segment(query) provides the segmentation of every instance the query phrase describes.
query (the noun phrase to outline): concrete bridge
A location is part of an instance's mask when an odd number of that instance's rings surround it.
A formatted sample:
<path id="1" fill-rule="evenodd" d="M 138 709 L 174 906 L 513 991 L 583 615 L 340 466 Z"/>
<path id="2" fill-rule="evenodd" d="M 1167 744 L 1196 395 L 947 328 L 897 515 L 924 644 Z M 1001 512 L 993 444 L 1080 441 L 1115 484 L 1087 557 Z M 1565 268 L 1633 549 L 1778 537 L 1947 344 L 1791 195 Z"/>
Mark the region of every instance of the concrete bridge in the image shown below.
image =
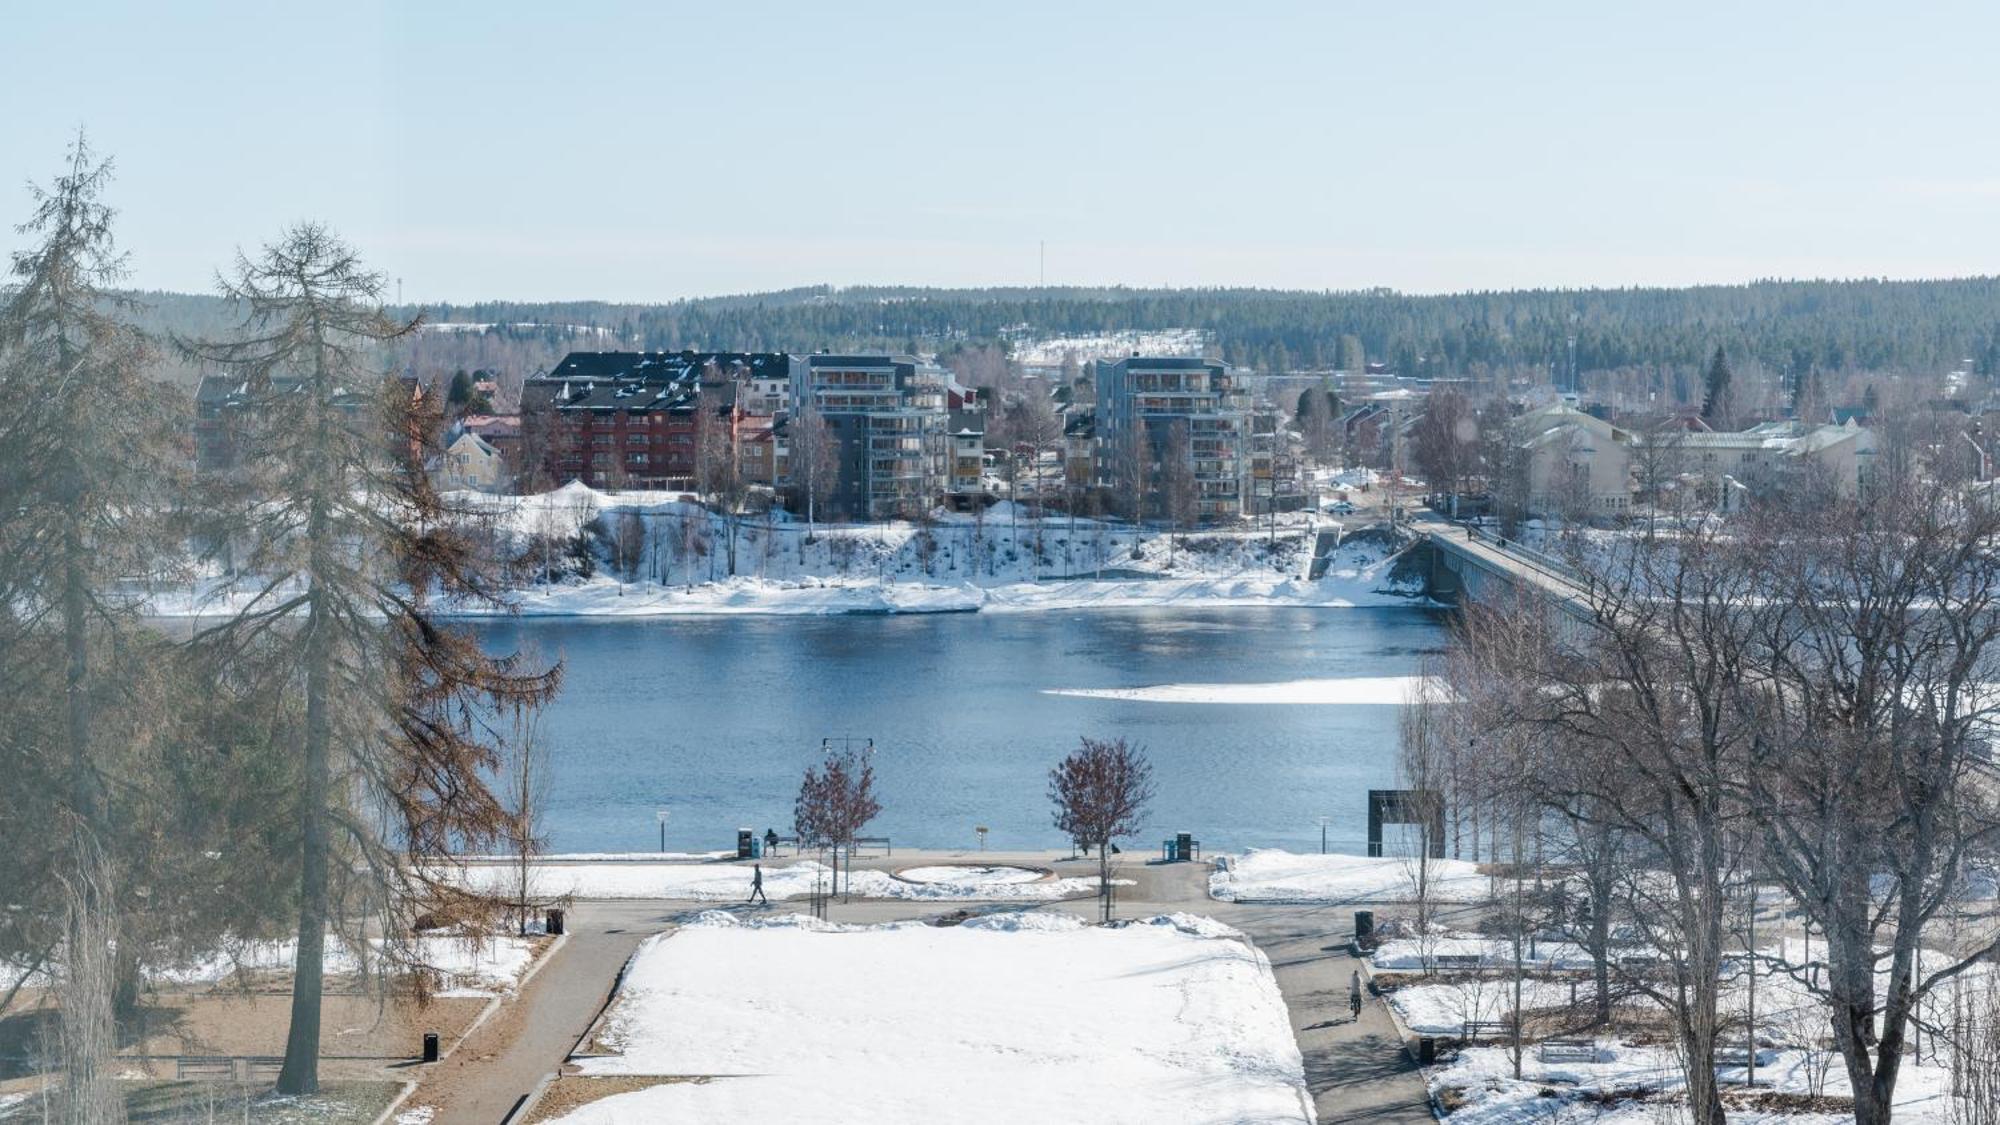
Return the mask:
<path id="1" fill-rule="evenodd" d="M 1585 581 L 1580 573 L 1562 561 L 1482 528 L 1450 523 L 1435 515 L 1421 514 L 1403 527 L 1413 538 L 1414 559 L 1422 568 L 1426 596 L 1448 604 L 1501 597 L 1518 588 L 1541 593 L 1574 618 L 1589 620 L 1592 615 L 1584 593 Z"/>

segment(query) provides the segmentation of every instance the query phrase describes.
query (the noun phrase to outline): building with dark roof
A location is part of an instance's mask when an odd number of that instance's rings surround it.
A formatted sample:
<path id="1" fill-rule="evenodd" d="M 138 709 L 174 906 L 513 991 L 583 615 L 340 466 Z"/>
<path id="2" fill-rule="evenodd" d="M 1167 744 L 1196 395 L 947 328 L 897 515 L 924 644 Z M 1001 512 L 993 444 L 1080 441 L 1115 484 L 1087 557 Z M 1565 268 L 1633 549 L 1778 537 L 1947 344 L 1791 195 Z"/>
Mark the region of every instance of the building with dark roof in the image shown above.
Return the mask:
<path id="1" fill-rule="evenodd" d="M 733 428 L 739 419 L 738 391 L 748 384 L 768 385 L 775 380 L 790 381 L 798 359 L 782 353 L 688 352 L 572 352 L 548 372 L 525 382 L 521 398 L 523 458 L 531 472 L 538 468 L 544 485 L 555 486 L 574 480 L 596 487 L 691 488 L 698 468 L 699 413 L 709 411 L 711 421 Z"/>
<path id="2" fill-rule="evenodd" d="M 948 491 L 952 448 L 948 434 L 947 373 L 935 365 L 910 356 L 817 354 L 798 358 L 792 386 L 795 412 L 815 412 L 825 423 L 838 445 L 838 469 L 829 504 L 835 513 L 847 518 L 880 519 L 913 514 L 938 503 Z"/>

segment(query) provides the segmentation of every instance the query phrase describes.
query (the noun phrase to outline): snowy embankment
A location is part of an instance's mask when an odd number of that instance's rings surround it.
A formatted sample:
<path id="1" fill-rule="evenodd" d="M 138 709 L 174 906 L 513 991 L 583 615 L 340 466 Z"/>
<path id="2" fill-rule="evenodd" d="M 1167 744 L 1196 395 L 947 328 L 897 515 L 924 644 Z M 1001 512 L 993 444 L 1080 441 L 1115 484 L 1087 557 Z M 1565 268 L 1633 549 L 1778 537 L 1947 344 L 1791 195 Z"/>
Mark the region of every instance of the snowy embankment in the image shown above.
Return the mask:
<path id="1" fill-rule="evenodd" d="M 510 990 L 536 956 L 531 939 L 505 935 L 477 939 L 453 934 L 433 933 L 411 939 L 394 952 L 396 958 L 392 963 L 379 939 L 370 943 L 368 970 L 373 974 L 421 971 L 431 974 L 442 996 L 485 996 Z M 147 967 L 146 978 L 155 985 L 186 989 L 217 985 L 239 973 L 290 973 L 297 957 L 296 940 L 238 943 L 179 964 Z M 325 971 L 332 977 L 355 977 L 363 969 L 359 954 L 338 935 L 329 934 L 325 949 Z M 21 970 L 0 964 L 0 990 L 11 986 L 21 976 Z"/>
<path id="2" fill-rule="evenodd" d="M 915 923 L 841 927 L 796 916 L 747 923 L 713 911 L 678 931 L 651 939 L 633 959 L 596 1042 L 614 1053 L 576 1058 L 583 1080 L 603 1076 L 627 1091 L 650 1076 L 698 1077 L 605 1096 L 555 1119 L 568 1125 L 658 1120 L 829 1122 L 1311 1122 L 1313 1114 L 1289 1017 L 1266 957 L 1235 931 L 1205 918 L 1179 914 L 1099 928 L 1065 915 L 1003 913 L 944 928 Z"/>
<path id="3" fill-rule="evenodd" d="M 1165 684 L 1126 688 L 1066 688 L 1044 689 L 1044 694 L 1155 703 L 1341 705 L 1398 705 L 1440 698 L 1443 690 L 1438 682 L 1415 676 L 1310 679 L 1264 683 L 1199 683 Z"/>
<path id="4" fill-rule="evenodd" d="M 1292 853 L 1275 849 L 1252 849 L 1240 856 L 1218 856 L 1218 869 L 1210 877 L 1210 896 L 1221 901 L 1337 904 L 1416 901 L 1419 863 L 1415 858 Z M 1478 902 L 1489 896 L 1489 881 L 1473 862 L 1432 858 L 1425 869 L 1430 902 Z"/>
<path id="5" fill-rule="evenodd" d="M 702 902 L 743 902 L 751 896 L 753 872 L 750 866 L 718 863 L 645 863 L 619 859 L 611 862 L 537 862 L 531 875 L 531 893 L 535 898 L 612 899 L 669 899 Z M 855 897 L 896 900 L 1038 902 L 1096 894 L 1095 878 L 1040 878 L 1024 882 L 1014 868 L 986 879 L 971 875 L 946 881 L 905 881 L 880 870 L 841 870 L 842 892 Z M 810 860 L 763 867 L 765 897 L 775 901 L 826 892 L 831 873 L 828 866 Z M 506 863 L 464 865 L 453 876 L 469 889 L 503 897 L 512 894 L 516 870 Z"/>
<path id="6" fill-rule="evenodd" d="M 1320 580 L 1302 578 L 1320 525 L 1301 515 L 1282 516 L 1278 527 L 1175 534 L 1105 521 L 1054 516 L 1041 520 L 1004 502 L 980 517 L 940 512 L 931 522 L 809 526 L 781 511 L 728 519 L 675 492 L 601 492 L 574 483 L 552 492 L 521 497 L 453 494 L 491 528 L 501 549 L 539 579 L 510 596 L 508 607 L 458 605 L 458 615 L 600 616 L 885 614 L 1266 605 L 1336 608 L 1422 604 L 1419 588 L 1393 578 L 1395 546 L 1387 537 L 1363 531 L 1333 550 Z M 160 617 L 218 616 L 233 612 L 263 590 L 256 577 L 208 574 L 186 586 L 150 591 L 149 609 Z"/>

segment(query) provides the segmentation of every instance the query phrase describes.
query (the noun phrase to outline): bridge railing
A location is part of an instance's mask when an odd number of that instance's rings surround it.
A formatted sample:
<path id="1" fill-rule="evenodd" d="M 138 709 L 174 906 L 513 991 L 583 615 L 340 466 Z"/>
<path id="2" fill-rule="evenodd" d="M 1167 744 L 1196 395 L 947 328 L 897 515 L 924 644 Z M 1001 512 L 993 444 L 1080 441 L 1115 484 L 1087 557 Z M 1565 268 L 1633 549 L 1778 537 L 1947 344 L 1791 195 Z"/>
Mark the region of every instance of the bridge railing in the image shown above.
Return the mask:
<path id="1" fill-rule="evenodd" d="M 1475 525 L 1463 525 L 1472 537 L 1551 577 L 1580 588 L 1589 586 L 1589 580 L 1583 572 L 1571 565 L 1541 551 L 1531 548 Z"/>

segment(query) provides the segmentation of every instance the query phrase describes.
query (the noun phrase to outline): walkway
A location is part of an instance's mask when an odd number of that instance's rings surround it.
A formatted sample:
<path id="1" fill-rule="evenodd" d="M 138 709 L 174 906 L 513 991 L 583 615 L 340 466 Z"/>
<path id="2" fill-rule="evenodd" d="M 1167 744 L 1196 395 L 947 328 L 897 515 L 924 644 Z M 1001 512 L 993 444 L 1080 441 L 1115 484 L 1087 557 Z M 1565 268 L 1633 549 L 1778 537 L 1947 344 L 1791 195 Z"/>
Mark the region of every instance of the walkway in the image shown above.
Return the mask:
<path id="1" fill-rule="evenodd" d="M 1180 911 L 1205 914 L 1243 930 L 1270 959 L 1304 1058 L 1306 1079 L 1320 1121 L 1431 1122 L 1425 1086 L 1379 1003 L 1369 1003 L 1358 1023 L 1349 1016 L 1346 985 L 1356 965 L 1346 950 L 1353 931 L 1351 907 L 1236 905 L 1207 898 L 1207 864 L 1145 866 L 1135 861 L 1120 865 L 1118 877 L 1136 879 L 1136 886 L 1121 889 L 1116 913 L 1125 918 Z M 439 1107 L 432 1125 L 491 1125 L 561 1065 L 603 1007 L 623 963 L 647 936 L 672 928 L 673 917 L 708 904 L 664 900 L 578 903 L 569 913 L 570 938 L 528 985 L 522 996 L 510 1003 L 437 1068 L 426 1074 L 408 1105 Z M 894 859 L 863 859 L 856 866 L 892 869 L 927 861 L 1023 863 L 1054 867 L 1064 876 L 1094 875 L 1094 863 L 1036 854 L 899 852 Z M 830 908 L 835 922 L 868 923 L 937 916 L 956 907 L 949 903 L 859 899 Z M 1095 918 L 1097 902 L 1085 898 L 1038 907 Z M 781 902 L 771 910 L 804 912 L 804 902 Z"/>

